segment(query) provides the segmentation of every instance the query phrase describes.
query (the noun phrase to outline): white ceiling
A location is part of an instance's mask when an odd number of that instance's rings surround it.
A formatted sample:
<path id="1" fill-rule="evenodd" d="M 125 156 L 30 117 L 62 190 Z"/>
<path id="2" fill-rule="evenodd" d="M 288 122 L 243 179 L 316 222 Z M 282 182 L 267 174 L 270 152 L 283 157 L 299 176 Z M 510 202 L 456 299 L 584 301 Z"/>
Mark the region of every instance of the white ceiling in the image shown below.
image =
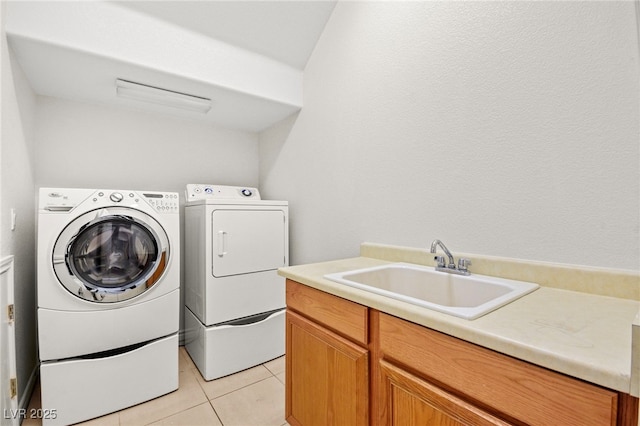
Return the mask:
<path id="1" fill-rule="evenodd" d="M 260 131 L 302 108 L 302 77 L 304 68 L 335 6 L 335 1 L 106 1 L 76 1 L 36 2 L 20 0 L 7 2 L 6 29 L 10 45 L 35 92 L 41 95 L 83 101 L 93 101 L 207 121 L 220 126 L 251 131 Z M 116 97 L 114 83 L 117 78 L 213 99 L 213 108 L 206 114 L 189 113 L 171 108 Z"/>
<path id="2" fill-rule="evenodd" d="M 301 70 L 303 70 L 324 27 L 335 6 L 336 0 L 262 1 L 208 1 L 178 0 L 176 1 L 113 1 L 118 5 L 200 33 L 212 38 L 267 56 Z"/>

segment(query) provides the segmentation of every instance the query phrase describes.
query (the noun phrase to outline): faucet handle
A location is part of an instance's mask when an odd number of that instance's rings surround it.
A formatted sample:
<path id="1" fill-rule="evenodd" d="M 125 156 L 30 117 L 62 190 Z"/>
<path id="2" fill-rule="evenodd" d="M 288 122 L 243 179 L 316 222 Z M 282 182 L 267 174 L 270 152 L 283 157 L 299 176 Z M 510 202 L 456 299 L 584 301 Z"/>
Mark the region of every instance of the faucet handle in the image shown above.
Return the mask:
<path id="1" fill-rule="evenodd" d="M 467 271 L 468 267 L 468 266 L 472 264 L 471 260 L 467 258 L 462 258 L 458 259 L 458 269 L 461 271 Z"/>
<path id="2" fill-rule="evenodd" d="M 433 257 L 436 262 L 437 267 L 445 267 L 445 261 L 443 256 L 440 256 L 438 255 Z"/>

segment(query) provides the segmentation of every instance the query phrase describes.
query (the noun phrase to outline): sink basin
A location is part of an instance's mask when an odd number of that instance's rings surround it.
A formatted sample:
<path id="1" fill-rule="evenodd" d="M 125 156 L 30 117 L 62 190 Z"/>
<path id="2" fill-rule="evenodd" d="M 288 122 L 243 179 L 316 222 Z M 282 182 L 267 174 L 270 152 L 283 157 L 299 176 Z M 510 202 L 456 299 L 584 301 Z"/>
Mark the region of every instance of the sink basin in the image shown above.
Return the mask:
<path id="1" fill-rule="evenodd" d="M 436 268 L 403 263 L 396 263 L 380 266 L 325 275 L 327 279 L 356 288 L 462 318 L 472 320 L 509 303 L 537 289 L 539 284 L 474 274 L 465 276 L 436 271 Z"/>

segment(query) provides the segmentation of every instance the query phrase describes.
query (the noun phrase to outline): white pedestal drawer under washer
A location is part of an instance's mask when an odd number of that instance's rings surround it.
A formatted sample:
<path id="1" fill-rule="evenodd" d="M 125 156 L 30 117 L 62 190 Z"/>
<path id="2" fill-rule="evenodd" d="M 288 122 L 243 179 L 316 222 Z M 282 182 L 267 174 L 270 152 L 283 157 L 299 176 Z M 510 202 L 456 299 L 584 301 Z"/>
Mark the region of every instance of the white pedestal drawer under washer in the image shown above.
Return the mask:
<path id="1" fill-rule="evenodd" d="M 187 188 L 187 203 L 185 209 L 185 347 L 206 380 L 212 380 L 259 364 L 284 354 L 284 323 L 285 291 L 284 278 L 277 276 L 277 268 L 288 265 L 288 203 L 284 201 L 261 200 L 258 190 L 254 188 L 189 184 Z"/>
<path id="2" fill-rule="evenodd" d="M 165 192 L 55 188 L 41 188 L 39 194 L 38 220 L 37 288 L 38 310 L 38 339 L 41 364 L 42 408 L 56 411 L 56 415 L 42 420 L 46 424 L 71 424 L 128 407 L 175 390 L 178 386 L 178 344 L 180 285 L 180 234 L 178 193 Z"/>

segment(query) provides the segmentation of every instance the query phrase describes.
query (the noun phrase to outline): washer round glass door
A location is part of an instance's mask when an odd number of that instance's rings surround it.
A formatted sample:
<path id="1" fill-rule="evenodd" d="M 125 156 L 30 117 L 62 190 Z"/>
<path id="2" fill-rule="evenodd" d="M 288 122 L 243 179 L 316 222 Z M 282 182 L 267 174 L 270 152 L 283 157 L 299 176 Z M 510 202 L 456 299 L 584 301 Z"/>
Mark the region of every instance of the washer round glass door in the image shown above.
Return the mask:
<path id="1" fill-rule="evenodd" d="M 157 283 L 166 269 L 168 263 L 169 249 L 168 239 L 164 230 L 156 220 L 139 210 L 121 208 L 93 210 L 77 218 L 64 229 L 56 242 L 53 252 L 53 264 L 55 272 L 61 283 L 68 291 L 80 298 L 93 302 L 104 303 L 117 302 L 130 299 L 147 291 Z"/>

